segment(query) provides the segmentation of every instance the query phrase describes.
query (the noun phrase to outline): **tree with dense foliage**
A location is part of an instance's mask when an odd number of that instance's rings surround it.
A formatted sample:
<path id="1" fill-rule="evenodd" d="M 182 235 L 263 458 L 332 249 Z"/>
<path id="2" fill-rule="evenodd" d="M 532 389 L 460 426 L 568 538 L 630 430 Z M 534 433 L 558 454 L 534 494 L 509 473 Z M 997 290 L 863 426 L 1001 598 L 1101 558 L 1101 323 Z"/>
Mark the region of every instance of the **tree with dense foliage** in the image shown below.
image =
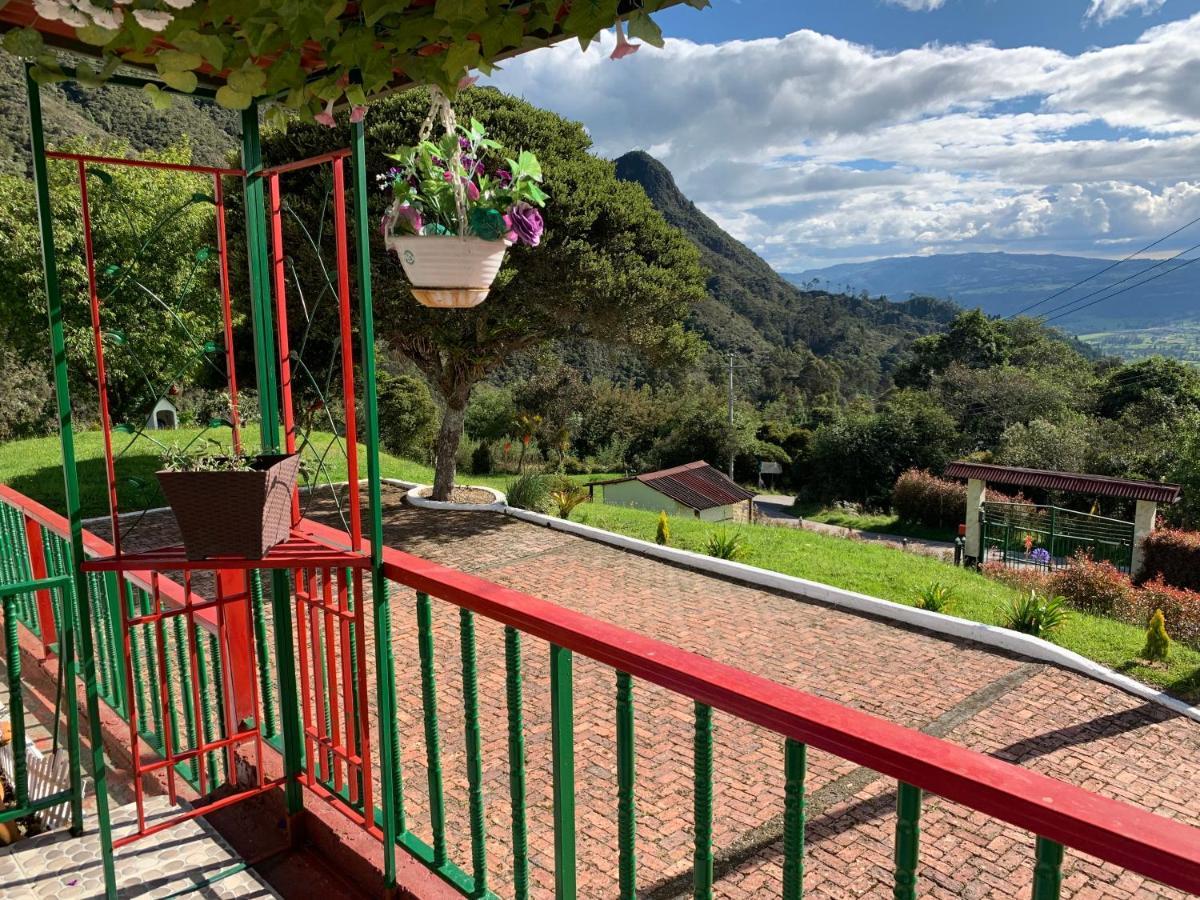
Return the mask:
<path id="1" fill-rule="evenodd" d="M 541 162 L 548 201 L 541 247 L 512 247 L 487 300 L 474 310 L 431 310 L 415 303 L 398 262 L 387 254 L 378 235 L 372 240 L 373 279 L 379 334 L 418 367 L 434 389 L 444 408 L 437 438 L 434 498 L 448 498 L 455 476 L 455 458 L 472 389 L 517 353 L 568 336 L 594 336 L 612 343 L 628 343 L 656 360 L 684 363 L 696 356 L 699 343 L 682 328 L 688 310 L 703 296 L 703 282 L 695 247 L 662 220 L 639 188 L 616 180 L 612 164 L 590 154 L 591 141 L 582 126 L 488 88 L 466 91 L 455 104 L 461 120 L 477 118 L 504 147 L 532 150 Z M 428 93 L 414 91 L 376 103 L 367 122 L 368 166 L 379 173 L 389 167 L 385 154 L 413 142 L 428 109 Z M 272 162 L 302 158 L 337 148 L 342 133 L 304 124 L 268 138 L 263 151 Z M 297 173 L 289 184 L 292 206 L 319 203 L 319 191 L 307 191 L 309 173 Z M 381 194 L 370 201 L 376 218 L 382 211 L 385 199 Z"/>
<path id="2" fill-rule="evenodd" d="M 140 424 L 174 382 L 220 379 L 225 367 L 219 346 L 203 346 L 220 335 L 221 321 L 211 179 L 172 171 L 90 166 L 87 170 L 109 394 L 115 421 Z M 46 312 L 38 218 L 30 182 L 22 177 L 0 174 L 0 208 L 5 224 L 0 229 L 0 343 L 25 360 L 47 360 Z M 95 360 L 90 317 L 78 179 L 75 164 L 52 162 L 49 167 L 59 278 L 62 292 L 71 388 L 79 409 L 95 408 Z M 77 140 L 63 148 L 118 157 L 128 155 L 128 145 L 89 146 Z M 190 151 L 186 143 L 152 157 L 173 162 L 190 162 Z"/>

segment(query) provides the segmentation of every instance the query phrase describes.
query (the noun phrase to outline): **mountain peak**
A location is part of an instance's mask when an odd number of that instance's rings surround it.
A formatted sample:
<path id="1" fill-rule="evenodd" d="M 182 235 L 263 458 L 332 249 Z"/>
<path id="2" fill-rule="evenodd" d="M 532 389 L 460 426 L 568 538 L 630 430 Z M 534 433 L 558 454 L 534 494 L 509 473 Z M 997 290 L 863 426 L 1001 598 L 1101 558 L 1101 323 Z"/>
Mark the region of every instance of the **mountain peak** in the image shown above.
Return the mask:
<path id="1" fill-rule="evenodd" d="M 679 189 L 671 172 L 664 164 L 650 154 L 642 150 L 634 150 L 624 154 L 615 160 L 616 175 L 620 180 L 639 183 L 656 207 L 670 220 L 667 210 L 677 211 L 691 208 L 692 204 Z"/>

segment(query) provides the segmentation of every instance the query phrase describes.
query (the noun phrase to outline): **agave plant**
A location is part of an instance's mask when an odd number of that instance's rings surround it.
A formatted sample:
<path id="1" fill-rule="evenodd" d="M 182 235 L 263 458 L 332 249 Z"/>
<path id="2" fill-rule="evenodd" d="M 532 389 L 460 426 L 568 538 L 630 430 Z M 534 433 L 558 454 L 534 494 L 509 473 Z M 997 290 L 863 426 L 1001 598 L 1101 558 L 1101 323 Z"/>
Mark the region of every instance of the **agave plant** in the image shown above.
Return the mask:
<path id="1" fill-rule="evenodd" d="M 738 561 L 745 559 L 750 554 L 750 547 L 744 535 L 738 531 L 730 531 L 724 528 L 720 528 L 708 535 L 705 544 L 705 552 L 709 555 L 720 559 Z"/>
<path id="2" fill-rule="evenodd" d="M 1061 596 L 1046 596 L 1034 590 L 1013 600 L 1006 610 L 1003 625 L 1007 628 L 1037 637 L 1047 638 L 1064 625 L 1068 617 L 1068 613 L 1065 607 L 1065 598 Z"/>
<path id="3" fill-rule="evenodd" d="M 557 489 L 550 492 L 550 500 L 554 507 L 558 517 L 569 520 L 572 510 L 589 499 L 589 493 L 586 488 L 575 486 Z"/>
<path id="4" fill-rule="evenodd" d="M 919 608 L 929 611 L 941 613 L 949 613 L 957 602 L 952 588 L 935 580 L 920 591 L 915 605 Z"/>

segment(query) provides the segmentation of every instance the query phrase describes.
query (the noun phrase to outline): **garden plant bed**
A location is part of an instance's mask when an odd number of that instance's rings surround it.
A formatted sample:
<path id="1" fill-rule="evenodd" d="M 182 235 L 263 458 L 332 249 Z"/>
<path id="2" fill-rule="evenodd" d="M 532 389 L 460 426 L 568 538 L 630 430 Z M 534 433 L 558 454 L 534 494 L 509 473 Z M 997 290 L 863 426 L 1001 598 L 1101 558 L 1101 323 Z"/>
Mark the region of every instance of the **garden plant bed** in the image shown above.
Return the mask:
<path id="1" fill-rule="evenodd" d="M 454 486 L 447 501 L 458 504 L 489 505 L 496 502 L 496 493 L 484 488 L 465 486 Z M 411 493 L 422 499 L 428 499 L 430 488 L 417 488 Z"/>

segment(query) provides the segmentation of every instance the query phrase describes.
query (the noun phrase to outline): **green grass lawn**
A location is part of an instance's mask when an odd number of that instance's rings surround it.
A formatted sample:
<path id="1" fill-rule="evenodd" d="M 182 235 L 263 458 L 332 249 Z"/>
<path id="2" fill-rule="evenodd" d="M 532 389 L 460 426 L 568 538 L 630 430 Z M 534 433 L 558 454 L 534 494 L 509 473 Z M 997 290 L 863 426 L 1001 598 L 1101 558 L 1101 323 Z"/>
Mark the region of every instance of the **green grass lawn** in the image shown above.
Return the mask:
<path id="1" fill-rule="evenodd" d="M 138 437 L 130 445 L 130 435 L 113 434 L 114 453 L 121 454 L 116 463 L 119 505 L 127 512 L 165 504 L 153 472 L 161 468 L 157 440 L 183 445 L 210 437 L 229 444 L 228 430 L 179 429 L 171 432 L 150 433 Z M 63 482 L 59 438 L 55 436 L 0 444 L 0 482 L 57 511 L 63 511 Z M 98 431 L 76 431 L 76 456 L 84 518 L 108 514 L 108 505 L 102 434 Z M 314 432 L 304 455 L 314 473 L 323 467 L 315 482 L 347 480 L 346 460 L 340 445 L 331 446 L 334 439 L 330 433 Z M 433 467 L 381 452 L 381 472 L 384 477 L 429 484 L 433 480 Z M 504 490 L 512 475 L 462 476 L 459 481 Z M 249 426 L 243 430 L 243 441 L 246 447 L 258 447 L 259 435 L 257 427 Z M 359 477 L 366 477 L 365 447 L 359 445 Z M 609 475 L 571 476 L 574 481 L 601 480 Z"/>
<path id="2" fill-rule="evenodd" d="M 874 533 L 894 535 L 926 540 L 953 541 L 955 536 L 955 529 L 938 529 L 918 524 L 902 522 L 893 513 L 855 513 L 848 510 L 823 507 L 817 504 L 798 505 L 792 508 L 797 515 L 810 521 L 839 526 Z"/>
<path id="3" fill-rule="evenodd" d="M 752 552 L 744 561 L 751 565 L 913 606 L 919 591 L 936 580 L 951 587 L 957 599 L 956 616 L 997 626 L 1002 623 L 1004 607 L 1018 595 L 1013 589 L 971 571 L 931 558 L 865 542 L 849 540 L 782 526 L 743 525 L 726 527 L 739 529 L 747 538 Z M 1137 658 L 1146 638 L 1142 629 L 1110 619 L 1073 611 L 1066 625 L 1054 638 L 1060 645 L 1138 679 L 1192 700 L 1200 696 L 1200 652 L 1174 644 L 1168 665 L 1150 666 Z M 654 542 L 658 518 L 656 513 L 599 504 L 582 504 L 571 517 L 578 522 Z M 693 519 L 671 518 L 671 546 L 702 552 L 707 535 L 721 527 Z"/>

